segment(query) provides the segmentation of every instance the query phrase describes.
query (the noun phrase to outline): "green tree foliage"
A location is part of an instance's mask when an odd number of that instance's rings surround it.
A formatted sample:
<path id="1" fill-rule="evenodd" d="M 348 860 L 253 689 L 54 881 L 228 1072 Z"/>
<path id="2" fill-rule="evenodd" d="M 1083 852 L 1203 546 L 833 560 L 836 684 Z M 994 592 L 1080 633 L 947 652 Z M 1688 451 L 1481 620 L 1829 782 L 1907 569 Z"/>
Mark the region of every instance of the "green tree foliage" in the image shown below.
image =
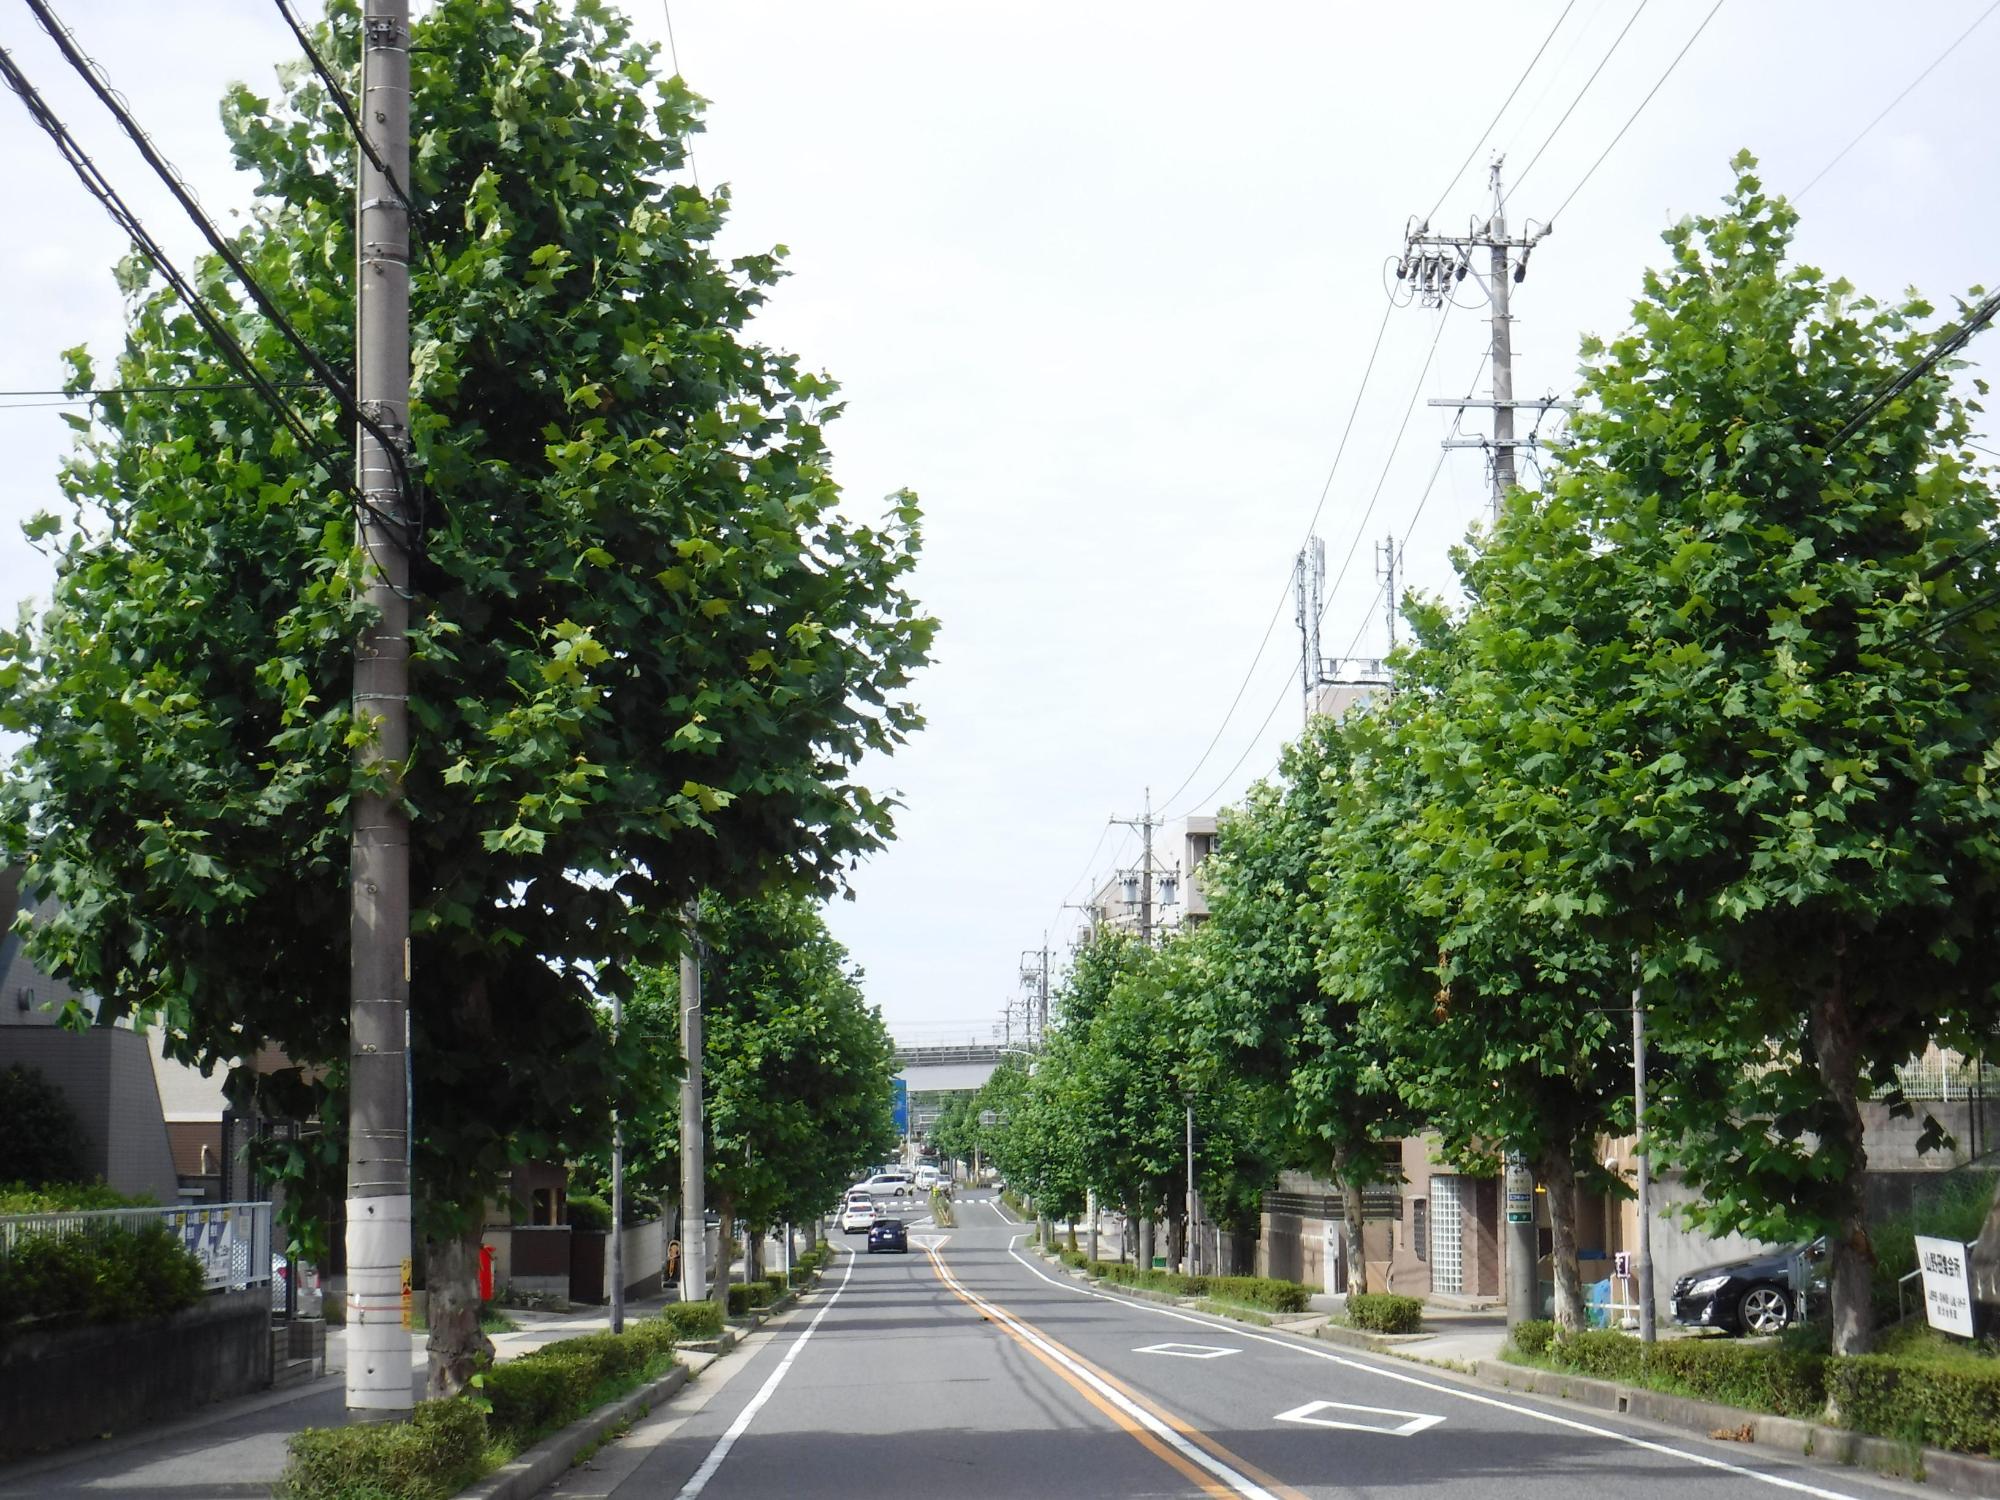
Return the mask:
<path id="1" fill-rule="evenodd" d="M 705 902 L 701 926 L 705 947 L 702 996 L 705 1190 L 728 1220 L 761 1227 L 811 1218 L 824 1211 L 859 1170 L 893 1150 L 896 1138 L 890 1107 L 895 1048 L 877 1010 L 867 1004 L 844 948 L 830 935 L 816 902 L 795 893 L 771 892 L 735 903 Z M 646 1088 L 646 1082 L 678 1077 L 678 969 L 643 971 L 625 1019 L 634 1042 L 657 1058 L 627 1095 L 628 1155 L 634 1180 L 664 1193 L 674 1190 L 679 1171 L 678 1089 Z"/>
<path id="2" fill-rule="evenodd" d="M 0 1072 L 0 1183 L 34 1189 L 82 1182 L 89 1176 L 82 1125 L 64 1093 L 36 1067 L 16 1063 Z"/>
<path id="3" fill-rule="evenodd" d="M 428 522 L 414 575 L 411 686 L 417 750 L 403 771 L 412 820 L 416 1166 L 432 1234 L 475 1234 L 482 1199 L 514 1161 L 600 1140 L 614 1070 L 593 1000 L 674 956 L 679 905 L 701 888 L 740 893 L 776 875 L 822 889 L 891 833 L 891 805 L 852 779 L 862 755 L 893 749 L 920 721 L 905 692 L 934 631 L 905 590 L 918 545 L 916 503 L 901 495 L 880 527 L 854 522 L 829 474 L 822 422 L 837 411 L 832 383 L 744 332 L 781 266 L 777 252 L 722 261 L 712 247 L 729 202 L 691 187 L 681 172 L 698 102 L 604 4 L 445 0 L 414 25 L 414 445 Z M 353 517 L 330 480 L 246 391 L 175 392 L 234 378 L 184 310 L 128 262 L 128 334 L 111 380 L 75 353 L 73 382 L 145 391 L 104 401 L 62 478 L 77 521 L 51 536 L 59 571 L 52 608 L 0 642 L 0 727 L 27 736 L 0 800 L 0 842 L 29 856 L 28 880 L 61 908 L 28 938 L 39 963 L 125 1011 L 157 1017 L 184 1060 L 242 1059 L 275 1040 L 301 1069 L 267 1085 L 267 1109 L 322 1115 L 331 1128 L 288 1161 L 291 1173 L 336 1176 L 346 1014 L 348 802 L 359 722 L 345 694 L 363 603 Z M 259 196 L 236 245 L 300 330 L 337 367 L 351 363 L 352 152 L 345 125 L 311 75 L 288 70 L 278 98 L 232 90 L 224 123 Z M 197 278 L 275 379 L 302 379 L 297 359 L 210 261 Z M 315 392 L 295 399 L 325 447 L 344 452 L 346 424 Z M 340 6 L 322 38 L 335 63 L 353 68 L 357 16 Z"/>
<path id="4" fill-rule="evenodd" d="M 1930 1041 L 1975 1049 L 1991 1038 L 1996 873 L 1995 708 L 2000 689 L 1989 539 L 1997 522 L 1994 491 L 1966 443 L 1977 407 L 1954 391 L 1949 366 L 1910 383 L 1844 441 L 1847 423 L 1929 347 L 1930 306 L 1913 295 L 1888 306 L 1787 257 L 1797 215 L 1764 192 L 1746 155 L 1725 211 L 1669 230 L 1670 267 L 1648 275 L 1628 334 L 1586 343 L 1584 402 L 1543 504 L 1516 498 L 1496 537 L 1476 608 L 1491 630 L 1550 639 L 1516 677 L 1516 715 L 1500 729 L 1530 758 L 1541 748 L 1518 732 L 1532 720 L 1566 743 L 1569 848 L 1554 887 L 1602 891 L 1604 924 L 1643 943 L 1656 1029 L 1684 1060 L 1659 1096 L 1667 1147 L 1705 1194 L 1696 1215 L 1711 1228 L 1831 1237 L 1834 1349 L 1851 1354 L 1867 1347 L 1869 1246 L 1860 1101 Z"/>
<path id="5" fill-rule="evenodd" d="M 1321 841 L 1334 821 L 1342 784 L 1339 727 L 1323 718 L 1282 756 L 1279 784 L 1260 783 L 1221 820 L 1217 848 L 1198 875 L 1212 915 L 1196 936 L 1207 959 L 1207 981 L 1192 994 L 1193 1055 L 1235 1075 L 1246 1088 L 1245 1103 L 1264 1103 L 1269 1117 L 1265 1129 L 1284 1164 L 1330 1173 L 1343 1192 L 1347 1258 L 1358 1290 L 1367 1291 L 1362 1244 L 1362 1188 L 1398 1179 L 1398 1143 L 1409 1118 L 1382 1065 L 1381 1053 L 1361 1036 L 1359 1003 L 1352 985 L 1323 981 L 1318 963 L 1324 884 L 1318 877 Z"/>

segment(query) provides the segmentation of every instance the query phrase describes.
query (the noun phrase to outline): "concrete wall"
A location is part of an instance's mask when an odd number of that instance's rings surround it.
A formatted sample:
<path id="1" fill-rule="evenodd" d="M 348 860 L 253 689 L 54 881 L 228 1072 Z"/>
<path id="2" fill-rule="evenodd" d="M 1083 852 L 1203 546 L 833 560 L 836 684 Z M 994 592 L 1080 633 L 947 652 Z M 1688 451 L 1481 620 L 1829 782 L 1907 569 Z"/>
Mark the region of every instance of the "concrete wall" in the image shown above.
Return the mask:
<path id="1" fill-rule="evenodd" d="M 183 1412 L 205 1403 L 268 1387 L 272 1366 L 269 1290 L 261 1287 L 215 1295 L 167 1319 L 142 1324 L 96 1326 L 19 1335 L 0 1346 L 0 1459 L 59 1448 Z"/>
<path id="2" fill-rule="evenodd" d="M 36 1067 L 63 1092 L 84 1126 L 88 1169 L 118 1192 L 147 1195 L 163 1206 L 178 1202 L 178 1179 L 155 1084 L 151 1054 L 145 1038 L 124 1027 L 95 1027 L 79 1033 L 47 1025 L 0 1026 L 0 1069 L 20 1062 Z"/>

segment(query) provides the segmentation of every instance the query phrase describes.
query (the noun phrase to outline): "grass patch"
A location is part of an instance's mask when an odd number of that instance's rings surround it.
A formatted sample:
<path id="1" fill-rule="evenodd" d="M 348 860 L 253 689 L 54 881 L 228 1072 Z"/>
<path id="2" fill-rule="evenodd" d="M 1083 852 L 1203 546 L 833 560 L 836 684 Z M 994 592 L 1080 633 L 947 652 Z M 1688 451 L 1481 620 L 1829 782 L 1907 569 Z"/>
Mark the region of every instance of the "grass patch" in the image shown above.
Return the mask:
<path id="1" fill-rule="evenodd" d="M 1226 1301 L 1215 1298 L 1206 1298 L 1196 1303 L 1196 1310 L 1261 1327 L 1271 1327 L 1274 1320 L 1262 1312 L 1245 1304 Z"/>

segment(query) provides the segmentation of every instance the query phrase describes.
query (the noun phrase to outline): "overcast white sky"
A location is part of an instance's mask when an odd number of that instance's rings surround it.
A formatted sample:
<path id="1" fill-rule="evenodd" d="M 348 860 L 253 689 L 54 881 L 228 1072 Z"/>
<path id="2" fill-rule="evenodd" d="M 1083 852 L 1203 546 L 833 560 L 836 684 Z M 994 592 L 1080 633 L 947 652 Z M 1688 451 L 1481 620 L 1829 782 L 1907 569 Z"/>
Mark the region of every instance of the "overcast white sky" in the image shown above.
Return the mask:
<path id="1" fill-rule="evenodd" d="M 922 494 L 930 522 L 919 592 L 945 625 L 936 665 L 919 684 L 931 727 L 877 777 L 907 798 L 898 844 L 869 864 L 832 918 L 897 1032 L 915 1041 L 987 1036 L 1015 982 L 1019 951 L 1069 934 L 1059 903 L 1115 864 L 1129 835 L 1104 824 L 1186 784 L 1168 812 L 1209 811 L 1268 769 L 1301 715 L 1289 601 L 1212 756 L 1195 770 L 1257 651 L 1324 483 L 1382 316 L 1384 272 L 1410 214 L 1427 212 L 1561 15 L 1548 51 L 1437 215 L 1440 228 L 1484 212 L 1487 154 L 1504 149 L 1510 183 L 1549 141 L 1509 204 L 1514 220 L 1553 214 L 1710 10 L 1708 0 L 1562 0 L 1505 5 L 777 3 L 674 0 L 681 70 L 713 104 L 695 159 L 702 182 L 734 187 L 733 247 L 790 246 L 792 273 L 756 332 L 842 380 L 850 412 L 832 431 L 841 478 L 859 505 L 905 484 Z M 1582 331 L 1616 332 L 1666 223 L 1716 204 L 1739 146 L 1759 154 L 1768 184 L 1795 193 L 1983 11 L 1990 0 L 1730 0 L 1562 217 L 1515 295 L 1518 396 L 1569 389 Z M 1804 198 L 1801 255 L 1885 295 L 1914 283 L 1939 300 L 1997 276 L 1993 209 L 2000 21 L 1982 26 Z M 1446 549 L 1483 511 L 1481 454 L 1452 455 L 1412 529 L 1449 417 L 1422 399 L 1467 393 L 1487 343 L 1483 312 L 1409 309 L 1394 312 L 1319 522 L 1333 572 L 1360 538 L 1326 615 L 1325 651 L 1384 649 L 1370 544 L 1406 531 L 1409 584 L 1447 588 Z M 269 87 L 290 40 L 268 0 L 64 0 L 60 8 L 213 211 L 241 204 L 215 116 L 226 81 Z M 56 386 L 63 346 L 117 347 L 119 239 L 9 97 L 0 124 L 15 211 L 0 217 L 0 391 Z M 49 567 L 18 538 L 17 523 L 55 498 L 51 476 L 68 440 L 56 410 L 0 395 L 0 609 L 48 593 Z M 171 248 L 191 256 L 194 236 L 18 6 L 7 8 L 0 36 Z M 630 0 L 640 29 L 665 38 L 661 0 Z M 1629 20 L 1632 27 L 1579 102 L 1576 94 Z"/>

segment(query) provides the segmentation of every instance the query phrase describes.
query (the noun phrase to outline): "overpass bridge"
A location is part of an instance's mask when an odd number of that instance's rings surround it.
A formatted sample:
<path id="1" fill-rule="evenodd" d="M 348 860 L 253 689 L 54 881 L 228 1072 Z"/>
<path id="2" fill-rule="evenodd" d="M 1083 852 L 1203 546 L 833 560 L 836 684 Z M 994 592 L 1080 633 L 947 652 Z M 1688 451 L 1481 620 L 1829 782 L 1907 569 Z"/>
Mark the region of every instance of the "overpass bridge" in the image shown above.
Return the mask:
<path id="1" fill-rule="evenodd" d="M 948 1095 L 979 1090 L 1008 1055 L 1022 1055 L 1025 1049 L 994 1043 L 967 1043 L 936 1046 L 898 1046 L 895 1054 L 896 1074 L 904 1080 L 909 1094 L 912 1130 L 919 1134 L 925 1133 L 943 1108 Z"/>

